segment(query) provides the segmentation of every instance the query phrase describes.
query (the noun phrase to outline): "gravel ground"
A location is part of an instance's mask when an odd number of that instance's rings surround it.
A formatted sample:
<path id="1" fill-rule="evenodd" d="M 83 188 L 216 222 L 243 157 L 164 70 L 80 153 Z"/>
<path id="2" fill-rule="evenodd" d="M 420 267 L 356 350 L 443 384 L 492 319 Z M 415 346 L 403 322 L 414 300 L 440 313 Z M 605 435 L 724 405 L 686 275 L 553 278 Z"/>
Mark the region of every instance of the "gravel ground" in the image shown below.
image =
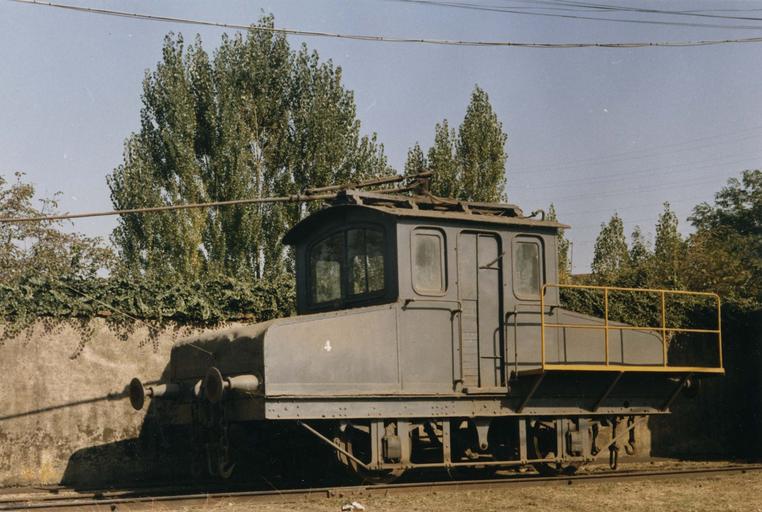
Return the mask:
<path id="1" fill-rule="evenodd" d="M 222 504 L 171 509 L 156 506 L 156 510 L 171 510 L 181 512 L 239 512 L 255 510 L 259 512 L 311 511 L 320 512 L 339 512 L 344 504 L 356 501 L 363 505 L 368 512 L 384 511 L 393 512 L 441 511 L 456 512 L 522 510 L 542 512 L 574 511 L 587 512 L 598 510 L 635 511 L 715 512 L 729 510 L 762 511 L 762 472 L 752 472 L 747 474 L 733 474 L 692 479 L 688 478 L 596 484 L 578 484 L 573 486 L 508 488 L 497 490 L 475 490 L 467 491 L 445 490 L 393 495 L 348 496 L 340 498 L 297 499 L 271 504 Z"/>

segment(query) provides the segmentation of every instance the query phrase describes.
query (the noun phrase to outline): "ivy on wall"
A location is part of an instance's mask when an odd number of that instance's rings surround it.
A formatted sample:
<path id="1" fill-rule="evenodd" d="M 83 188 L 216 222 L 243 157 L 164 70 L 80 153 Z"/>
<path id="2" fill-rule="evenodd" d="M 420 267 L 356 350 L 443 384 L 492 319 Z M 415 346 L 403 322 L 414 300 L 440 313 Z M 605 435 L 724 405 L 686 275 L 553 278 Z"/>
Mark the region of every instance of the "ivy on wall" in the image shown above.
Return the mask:
<path id="1" fill-rule="evenodd" d="M 189 281 L 170 276 L 158 277 L 116 275 L 108 277 L 75 278 L 39 276 L 24 278 L 0 286 L 0 345 L 34 327 L 39 320 L 50 331 L 65 325 L 73 326 L 79 333 L 82 341 L 72 357 L 77 357 L 93 335 L 91 320 L 99 317 L 105 319 L 108 326 L 124 340 L 139 327 L 148 327 L 148 337 L 141 345 L 151 342 L 156 346 L 158 334 L 168 326 L 204 328 L 219 327 L 230 322 L 258 322 L 293 314 L 294 285 L 292 277 L 285 276 L 264 280 L 248 281 L 225 276 L 205 277 Z"/>

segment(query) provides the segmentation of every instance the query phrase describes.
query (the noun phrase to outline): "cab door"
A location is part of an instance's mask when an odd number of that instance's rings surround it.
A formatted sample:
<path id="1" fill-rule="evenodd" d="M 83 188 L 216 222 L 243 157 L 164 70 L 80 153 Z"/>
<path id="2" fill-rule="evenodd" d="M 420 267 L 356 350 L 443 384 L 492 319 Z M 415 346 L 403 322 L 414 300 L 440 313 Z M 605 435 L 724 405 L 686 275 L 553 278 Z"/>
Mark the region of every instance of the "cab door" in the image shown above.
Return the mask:
<path id="1" fill-rule="evenodd" d="M 506 316 L 507 348 L 507 369 L 510 374 L 517 374 L 521 371 L 538 367 L 541 363 L 541 317 L 548 314 L 550 308 L 546 304 L 545 311 L 541 310 L 540 296 L 545 278 L 544 244 L 540 237 L 520 234 L 512 238 L 510 253 L 511 257 L 508 307 Z M 552 348 L 556 347 L 555 341 L 557 333 L 555 329 L 551 329 L 546 332 L 546 349 L 549 355 Z"/>
<path id="2" fill-rule="evenodd" d="M 502 300 L 501 302 L 503 256 L 500 245 L 500 240 L 494 233 L 474 232 L 460 232 L 457 245 L 458 293 L 461 309 L 461 367 L 463 387 L 466 392 L 483 392 L 504 387 L 504 345 L 502 323 Z"/>

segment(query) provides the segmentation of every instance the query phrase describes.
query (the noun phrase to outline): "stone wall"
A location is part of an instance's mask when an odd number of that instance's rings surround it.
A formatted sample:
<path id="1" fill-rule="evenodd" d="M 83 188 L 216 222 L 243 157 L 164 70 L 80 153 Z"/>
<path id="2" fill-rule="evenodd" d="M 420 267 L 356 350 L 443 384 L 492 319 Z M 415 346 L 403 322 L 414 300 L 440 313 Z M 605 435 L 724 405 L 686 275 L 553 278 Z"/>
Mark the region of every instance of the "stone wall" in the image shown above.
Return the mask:
<path id="1" fill-rule="evenodd" d="M 79 327 L 64 324 L 51 327 L 39 322 L 33 329 L 0 345 L 0 485 L 47 484 L 57 483 L 63 480 L 108 482 L 138 477 L 145 472 L 147 462 L 136 446 L 144 419 L 144 413 L 132 410 L 126 397 L 125 386 L 134 375 L 146 381 L 158 379 L 164 369 L 176 333 L 169 329 L 148 343 L 148 328 L 140 328 L 123 340 L 100 319 L 95 319 L 83 328 L 93 330 L 92 338 L 76 357 L 82 337 Z"/>

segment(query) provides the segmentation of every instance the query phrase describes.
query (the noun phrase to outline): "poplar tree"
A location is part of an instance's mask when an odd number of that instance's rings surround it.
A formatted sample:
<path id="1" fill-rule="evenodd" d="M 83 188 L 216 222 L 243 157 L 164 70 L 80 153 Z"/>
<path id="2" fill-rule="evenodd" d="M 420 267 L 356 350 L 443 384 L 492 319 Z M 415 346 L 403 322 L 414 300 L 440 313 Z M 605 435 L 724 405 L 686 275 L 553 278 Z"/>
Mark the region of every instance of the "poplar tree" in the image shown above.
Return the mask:
<path id="1" fill-rule="evenodd" d="M 159 64 L 144 76 L 140 127 L 125 143 L 124 161 L 107 179 L 114 207 L 118 209 L 296 194 L 302 189 L 364 179 L 393 172 L 375 135 L 361 136 L 353 94 L 343 87 L 341 69 L 305 48 L 292 49 L 284 36 L 272 32 L 273 18 L 266 17 L 246 34 L 223 38 L 213 56 L 206 53 L 199 38 L 187 48 L 181 36 L 167 35 Z M 203 272 L 254 277 L 285 270 L 290 263 L 280 241 L 285 231 L 316 205 L 266 204 L 190 210 L 148 215 L 128 215 L 121 217 L 112 237 L 122 259 L 130 270 L 169 272 L 194 275 Z"/>
<path id="2" fill-rule="evenodd" d="M 493 110 L 486 92 L 476 85 L 462 123 L 459 129 L 457 147 L 457 158 L 460 169 L 461 191 L 462 199 L 486 202 L 506 201 L 505 188 L 506 184 L 505 169 L 506 158 L 505 147 L 507 136 L 503 131 L 502 124 Z"/>
<path id="3" fill-rule="evenodd" d="M 607 224 L 602 224 L 595 243 L 593 259 L 591 267 L 595 281 L 601 284 L 615 284 L 628 267 L 629 259 L 628 247 L 624 233 L 623 222 L 616 212 Z"/>
<path id="4" fill-rule="evenodd" d="M 505 187 L 506 183 L 505 172 L 506 155 L 505 150 L 507 136 L 503 131 L 502 124 L 493 110 L 486 92 L 477 86 L 473 92 L 463 121 L 458 130 L 452 129 L 446 119 L 435 126 L 434 142 L 428 153 L 428 167 L 433 173 L 431 185 L 433 193 L 440 196 L 472 201 L 495 202 L 506 200 Z"/>
<path id="5" fill-rule="evenodd" d="M 457 137 L 455 131 L 450 129 L 447 119 L 435 126 L 434 145 L 428 150 L 428 162 L 433 175 L 431 179 L 431 192 L 438 196 L 462 199 L 468 199 L 461 192 L 462 183 L 460 179 L 460 171 L 455 153 L 457 145 Z"/>
<path id="6" fill-rule="evenodd" d="M 643 287 L 648 286 L 651 278 L 652 264 L 653 255 L 647 240 L 640 227 L 636 226 L 633 231 L 630 238 L 629 259 L 629 271 L 623 284 L 630 287 Z"/>
<path id="7" fill-rule="evenodd" d="M 405 163 L 404 172 L 407 175 L 415 175 L 427 171 L 428 167 L 428 163 L 425 155 L 419 144 L 417 142 L 413 147 L 409 149 Z"/>
<path id="8" fill-rule="evenodd" d="M 565 229 L 559 229 L 557 236 L 558 273 L 559 284 L 569 283 L 571 279 L 571 275 L 572 271 L 570 253 L 571 247 L 571 243 L 565 236 Z M 549 220 L 558 221 L 557 214 L 554 204 L 551 204 L 548 209 L 547 218 Z"/>
<path id="9" fill-rule="evenodd" d="M 664 202 L 662 211 L 657 222 L 653 256 L 654 261 L 652 278 L 655 286 L 681 288 L 680 269 L 685 256 L 685 244 L 678 230 L 678 218 L 668 202 Z"/>

